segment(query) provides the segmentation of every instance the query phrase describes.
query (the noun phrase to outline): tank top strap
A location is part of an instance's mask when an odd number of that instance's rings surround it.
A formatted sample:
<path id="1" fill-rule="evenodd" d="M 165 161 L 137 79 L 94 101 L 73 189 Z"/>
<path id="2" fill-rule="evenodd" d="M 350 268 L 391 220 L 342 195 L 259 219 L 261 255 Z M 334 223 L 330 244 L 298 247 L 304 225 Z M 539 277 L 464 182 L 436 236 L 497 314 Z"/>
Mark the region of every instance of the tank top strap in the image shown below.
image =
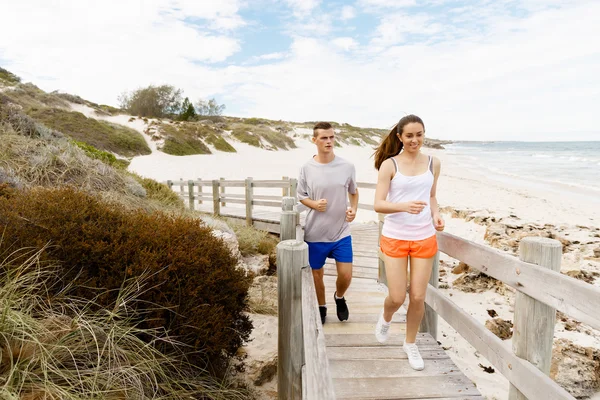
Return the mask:
<path id="1" fill-rule="evenodd" d="M 433 157 L 431 156 L 429 156 L 429 170 L 430 170 L 432 174 L 434 174 L 433 167 Z"/>
<path id="2" fill-rule="evenodd" d="M 391 157 L 392 162 L 393 161 L 395 168 L 395 173 L 399 172 L 398 171 L 398 166 L 397 162 L 394 157 Z"/>

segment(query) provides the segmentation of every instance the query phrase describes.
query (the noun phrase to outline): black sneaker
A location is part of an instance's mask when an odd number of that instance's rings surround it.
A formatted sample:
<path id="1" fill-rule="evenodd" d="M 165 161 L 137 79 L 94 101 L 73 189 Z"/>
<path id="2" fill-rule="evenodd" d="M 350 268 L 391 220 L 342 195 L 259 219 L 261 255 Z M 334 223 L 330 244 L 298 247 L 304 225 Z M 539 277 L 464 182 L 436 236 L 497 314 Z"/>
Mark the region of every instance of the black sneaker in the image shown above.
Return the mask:
<path id="1" fill-rule="evenodd" d="M 342 321 L 348 320 L 349 315 L 349 311 L 346 302 L 345 298 L 343 297 L 340 299 L 336 298 L 336 294 L 334 292 L 334 299 L 336 304 L 337 314 L 339 320 Z"/>
<path id="2" fill-rule="evenodd" d="M 319 313 L 320 311 L 321 320 L 322 324 L 325 324 L 326 317 L 327 311 L 327 307 L 323 306 L 319 306 Z"/>

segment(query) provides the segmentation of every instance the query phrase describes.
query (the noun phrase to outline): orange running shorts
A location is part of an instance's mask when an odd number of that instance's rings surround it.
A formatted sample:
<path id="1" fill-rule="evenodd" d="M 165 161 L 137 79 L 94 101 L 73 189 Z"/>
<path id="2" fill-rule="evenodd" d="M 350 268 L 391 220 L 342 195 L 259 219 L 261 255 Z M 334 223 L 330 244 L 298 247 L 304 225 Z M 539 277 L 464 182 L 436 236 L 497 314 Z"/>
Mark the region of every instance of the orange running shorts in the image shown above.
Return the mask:
<path id="1" fill-rule="evenodd" d="M 381 235 L 380 242 L 380 248 L 383 253 L 390 257 L 397 258 L 403 258 L 409 256 L 417 258 L 430 258 L 434 256 L 438 250 L 436 235 L 434 235 L 426 239 L 415 241 L 402 240 L 389 238 Z"/>

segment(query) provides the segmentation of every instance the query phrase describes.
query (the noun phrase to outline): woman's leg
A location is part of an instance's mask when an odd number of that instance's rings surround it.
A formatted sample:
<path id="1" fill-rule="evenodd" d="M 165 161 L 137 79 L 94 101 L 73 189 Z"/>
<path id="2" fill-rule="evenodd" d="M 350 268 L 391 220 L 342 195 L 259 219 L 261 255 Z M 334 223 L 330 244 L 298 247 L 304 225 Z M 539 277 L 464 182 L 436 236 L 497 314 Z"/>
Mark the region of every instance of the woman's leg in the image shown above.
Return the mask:
<path id="1" fill-rule="evenodd" d="M 390 322 L 395 312 L 401 307 L 405 300 L 406 294 L 408 257 L 400 258 L 395 258 L 385 255 L 384 260 L 387 280 L 387 284 L 389 291 L 388 295 L 385 299 L 384 304 L 384 311 L 383 315 L 386 322 Z"/>
<path id="2" fill-rule="evenodd" d="M 406 343 L 414 343 L 425 309 L 424 302 L 427 288 L 431 274 L 433 262 L 433 257 L 425 259 L 421 258 L 415 258 L 411 256 L 410 263 L 410 284 L 409 303 L 407 315 Z"/>

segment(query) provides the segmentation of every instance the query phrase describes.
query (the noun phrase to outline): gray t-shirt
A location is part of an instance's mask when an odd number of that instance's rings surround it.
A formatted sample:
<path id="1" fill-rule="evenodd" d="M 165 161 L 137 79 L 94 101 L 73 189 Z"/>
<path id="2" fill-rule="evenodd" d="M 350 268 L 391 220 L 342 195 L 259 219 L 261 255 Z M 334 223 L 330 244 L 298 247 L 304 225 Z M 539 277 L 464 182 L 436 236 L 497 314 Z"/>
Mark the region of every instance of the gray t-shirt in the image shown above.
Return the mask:
<path id="1" fill-rule="evenodd" d="M 335 155 L 334 160 L 326 164 L 321 164 L 312 159 L 301 167 L 298 181 L 297 192 L 298 200 L 310 199 L 312 200 L 327 199 L 327 207 L 325 213 L 309 208 L 306 217 L 304 239 L 308 242 L 334 242 L 350 235 L 350 228 L 346 219 L 346 210 L 349 205 L 348 194 L 356 194 L 356 185 L 355 168 L 353 164 Z"/>

